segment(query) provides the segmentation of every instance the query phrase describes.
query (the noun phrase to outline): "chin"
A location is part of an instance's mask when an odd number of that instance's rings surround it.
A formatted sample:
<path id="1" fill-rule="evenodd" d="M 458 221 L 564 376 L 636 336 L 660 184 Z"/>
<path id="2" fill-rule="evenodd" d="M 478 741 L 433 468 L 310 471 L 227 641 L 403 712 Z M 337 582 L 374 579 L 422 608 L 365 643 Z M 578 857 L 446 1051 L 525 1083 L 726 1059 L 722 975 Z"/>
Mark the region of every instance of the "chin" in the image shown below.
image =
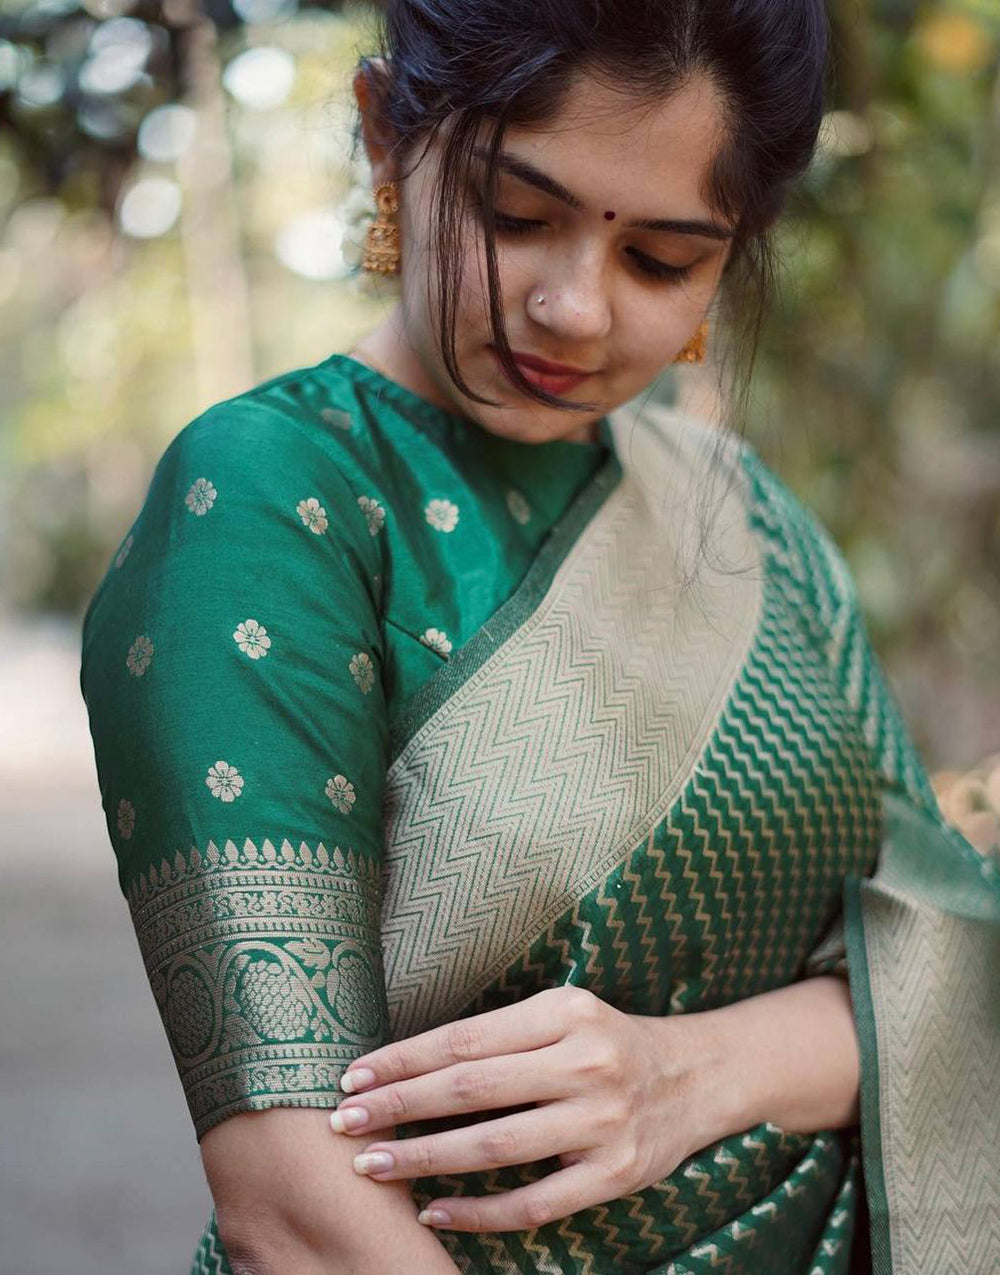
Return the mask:
<path id="1" fill-rule="evenodd" d="M 495 371 L 470 379 L 469 384 L 476 392 L 498 404 L 493 406 L 476 402 L 463 394 L 452 392 L 453 409 L 468 417 L 487 432 L 511 441 L 533 443 L 586 439 L 592 427 L 605 413 L 601 411 L 594 413 L 572 412 L 532 401 L 525 396 L 516 393 Z M 467 368 L 472 359 L 463 352 L 459 365 Z M 449 381 L 442 367 L 441 373 L 445 383 Z"/>
<path id="2" fill-rule="evenodd" d="M 597 417 L 585 419 L 554 409 L 541 406 L 536 414 L 518 408 L 483 410 L 477 417 L 477 421 L 486 431 L 513 441 L 528 443 L 539 443 L 562 440 L 575 441 L 587 438 Z"/>

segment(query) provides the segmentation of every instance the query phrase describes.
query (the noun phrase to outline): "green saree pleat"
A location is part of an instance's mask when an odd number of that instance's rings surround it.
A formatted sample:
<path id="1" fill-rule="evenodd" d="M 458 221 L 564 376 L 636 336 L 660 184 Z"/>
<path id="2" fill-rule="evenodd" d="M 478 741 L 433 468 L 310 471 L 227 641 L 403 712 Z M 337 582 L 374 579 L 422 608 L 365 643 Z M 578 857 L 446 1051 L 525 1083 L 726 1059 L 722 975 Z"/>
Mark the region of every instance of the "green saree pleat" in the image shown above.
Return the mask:
<path id="1" fill-rule="evenodd" d="M 463 1272 L 802 1272 L 999 1270 L 1000 885 L 996 872 L 944 823 L 868 644 L 850 577 L 831 540 L 749 448 L 666 409 L 625 409 L 602 423 L 599 443 L 528 446 L 486 436 L 340 355 L 219 405 L 180 435 L 159 465 L 143 510 L 87 613 L 82 671 L 108 824 L 143 954 L 199 1137 L 233 1113 L 278 1105 L 336 1107 L 343 1068 L 376 1045 L 572 982 L 636 1015 L 696 1013 L 825 972 L 849 978 L 862 1049 L 861 1128 L 797 1134 L 767 1122 L 705 1148 L 650 1186 L 529 1231 L 437 1234 Z M 557 1159 L 412 1182 L 415 1201 L 511 1190 L 560 1169 Z M 191 1275 L 229 1275 L 213 1216 L 196 1250 Z M 471 1122 L 465 1117 L 399 1125 L 401 1139 Z"/>

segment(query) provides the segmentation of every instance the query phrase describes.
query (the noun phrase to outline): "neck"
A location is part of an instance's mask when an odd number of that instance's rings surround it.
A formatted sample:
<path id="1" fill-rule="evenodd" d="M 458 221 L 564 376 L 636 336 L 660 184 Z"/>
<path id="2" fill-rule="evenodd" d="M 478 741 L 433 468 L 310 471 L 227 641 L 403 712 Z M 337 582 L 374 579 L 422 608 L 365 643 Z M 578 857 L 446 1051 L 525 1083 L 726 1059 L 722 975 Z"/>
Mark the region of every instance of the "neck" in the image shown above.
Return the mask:
<path id="1" fill-rule="evenodd" d="M 455 398 L 449 396 L 442 387 L 428 372 L 422 360 L 406 337 L 401 304 L 399 304 L 376 329 L 355 344 L 349 353 L 354 358 L 427 401 L 443 410 L 473 419 L 467 409 Z M 563 441 L 579 443 L 595 442 L 599 440 L 599 427 L 597 420 L 585 422 L 569 434 L 563 436 Z"/>
<path id="2" fill-rule="evenodd" d="M 372 332 L 357 343 L 350 352 L 351 356 L 367 364 L 383 375 L 443 410 L 464 414 L 458 406 L 446 396 L 427 372 L 422 362 L 405 336 L 401 305 L 397 305 L 387 318 Z"/>

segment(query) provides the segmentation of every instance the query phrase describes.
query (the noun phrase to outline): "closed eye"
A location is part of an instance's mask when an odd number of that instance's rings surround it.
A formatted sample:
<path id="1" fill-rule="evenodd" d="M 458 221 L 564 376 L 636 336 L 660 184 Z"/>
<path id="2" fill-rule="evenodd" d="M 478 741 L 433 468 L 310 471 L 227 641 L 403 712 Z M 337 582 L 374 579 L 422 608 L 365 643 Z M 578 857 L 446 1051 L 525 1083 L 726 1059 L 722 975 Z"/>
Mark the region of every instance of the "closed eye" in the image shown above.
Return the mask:
<path id="1" fill-rule="evenodd" d="M 650 278 L 678 281 L 684 280 L 689 277 L 696 263 L 690 263 L 684 266 L 678 266 L 661 261 L 633 248 L 627 248 L 627 253 L 633 258 L 640 270 Z"/>
<path id="2" fill-rule="evenodd" d="M 497 211 L 494 215 L 497 229 L 508 234 L 523 234 L 545 225 L 542 221 L 520 218 L 501 213 Z"/>
<path id="3" fill-rule="evenodd" d="M 626 251 L 642 274 L 651 279 L 679 282 L 689 278 L 696 263 L 690 263 L 684 266 L 678 266 L 658 260 L 635 248 L 629 247 Z M 497 230 L 501 233 L 514 236 L 523 235 L 544 227 L 546 223 L 538 220 L 521 218 L 503 213 L 498 210 L 493 213 Z"/>

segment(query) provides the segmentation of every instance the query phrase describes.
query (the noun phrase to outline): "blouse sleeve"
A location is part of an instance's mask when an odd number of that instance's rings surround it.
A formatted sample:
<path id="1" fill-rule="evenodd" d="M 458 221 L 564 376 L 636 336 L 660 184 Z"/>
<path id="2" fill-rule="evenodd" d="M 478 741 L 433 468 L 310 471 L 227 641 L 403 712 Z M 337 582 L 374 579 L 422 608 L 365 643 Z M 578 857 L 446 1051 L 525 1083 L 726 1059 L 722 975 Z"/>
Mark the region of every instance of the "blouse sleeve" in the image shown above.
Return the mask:
<path id="1" fill-rule="evenodd" d="M 84 619 L 81 673 L 107 826 L 150 985 L 169 1040 L 198 1139 L 230 1114 L 275 1106 L 336 1107 L 340 1074 L 352 1060 L 388 1040 L 388 1018 L 380 944 L 382 794 L 387 763 L 387 724 L 382 682 L 383 645 L 376 603 L 381 547 L 369 497 L 350 489 L 329 443 L 263 397 L 244 396 L 212 408 L 177 434 L 157 465 L 140 515 L 91 600 Z"/>

